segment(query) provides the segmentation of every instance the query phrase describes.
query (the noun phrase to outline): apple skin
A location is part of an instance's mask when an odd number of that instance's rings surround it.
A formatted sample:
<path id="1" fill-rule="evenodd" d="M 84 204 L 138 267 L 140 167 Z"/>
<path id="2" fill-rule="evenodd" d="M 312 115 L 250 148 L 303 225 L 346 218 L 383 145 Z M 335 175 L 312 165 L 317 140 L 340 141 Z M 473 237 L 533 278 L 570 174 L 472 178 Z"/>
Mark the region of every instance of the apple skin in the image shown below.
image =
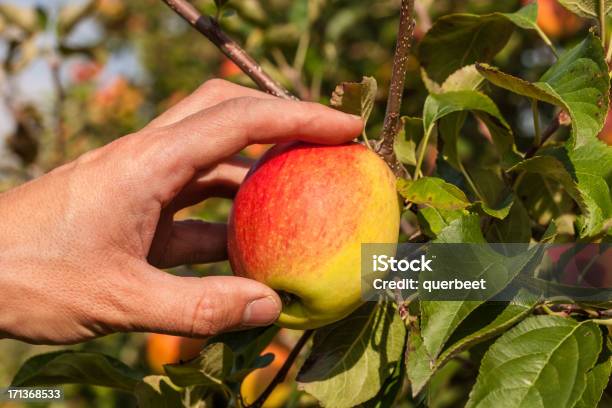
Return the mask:
<path id="1" fill-rule="evenodd" d="M 400 219 L 399 206 L 395 177 L 382 159 L 372 151 L 357 143 L 334 146 L 315 145 L 298 142 L 274 146 L 264 155 L 247 176 L 236 195 L 229 221 L 228 234 L 228 249 L 230 262 L 235 275 L 253 279 L 266 284 L 280 293 L 283 301 L 283 308 L 277 324 L 282 327 L 297 329 L 310 329 L 320 327 L 342 319 L 361 305 L 361 243 L 397 243 Z"/>

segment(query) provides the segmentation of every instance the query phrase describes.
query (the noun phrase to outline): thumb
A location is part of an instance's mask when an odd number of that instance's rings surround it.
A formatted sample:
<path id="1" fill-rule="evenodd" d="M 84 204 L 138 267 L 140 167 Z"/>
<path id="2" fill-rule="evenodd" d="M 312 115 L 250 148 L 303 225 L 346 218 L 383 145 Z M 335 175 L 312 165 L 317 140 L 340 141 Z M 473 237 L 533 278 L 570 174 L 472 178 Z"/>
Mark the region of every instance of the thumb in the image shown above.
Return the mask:
<path id="1" fill-rule="evenodd" d="M 146 281 L 136 289 L 138 296 L 133 299 L 130 309 L 128 331 L 141 331 L 165 333 L 190 337 L 206 337 L 227 331 L 271 324 L 278 318 L 281 308 L 280 298 L 272 289 L 256 281 L 244 278 L 228 276 L 202 277 L 177 277 L 148 266 L 148 271 L 144 274 Z"/>

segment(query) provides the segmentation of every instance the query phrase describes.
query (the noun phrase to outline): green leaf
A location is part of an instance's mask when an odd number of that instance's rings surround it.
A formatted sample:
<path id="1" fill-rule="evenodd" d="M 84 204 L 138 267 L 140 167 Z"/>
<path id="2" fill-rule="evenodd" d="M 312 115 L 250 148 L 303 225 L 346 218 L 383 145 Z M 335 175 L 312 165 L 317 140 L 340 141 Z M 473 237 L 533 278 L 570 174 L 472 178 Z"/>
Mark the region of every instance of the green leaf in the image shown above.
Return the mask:
<path id="1" fill-rule="evenodd" d="M 423 338 L 419 331 L 413 329 L 409 331 L 408 341 L 407 366 L 407 371 L 411 386 L 412 395 L 415 396 L 420 393 L 423 388 L 431 378 L 434 373 L 435 363 L 434 365 L 435 357 L 431 357 L 424 344 Z"/>
<path id="2" fill-rule="evenodd" d="M 241 331 L 224 333 L 213 337 L 209 339 L 208 344 L 218 343 L 217 342 L 226 344 L 232 351 L 236 357 L 236 369 L 240 370 L 251 367 L 254 363 L 276 335 L 280 329 L 278 326 L 273 325 L 266 327 L 262 327 Z"/>
<path id="3" fill-rule="evenodd" d="M 463 111 L 459 111 L 446 116 L 441 119 L 438 124 L 438 132 L 440 137 L 443 142 L 442 147 L 442 156 L 445 161 L 457 170 L 462 171 L 464 170 L 459 153 L 458 143 L 459 143 L 460 132 L 467 118 L 467 112 Z"/>
<path id="4" fill-rule="evenodd" d="M 594 367 L 587 373 L 587 384 L 582 395 L 575 408 L 589 408 L 598 406 L 600 400 L 604 391 L 608 384 L 612 370 L 612 362 L 610 350 L 610 340 L 608 337 L 606 346 L 599 357 L 598 361 Z"/>
<path id="5" fill-rule="evenodd" d="M 575 14 L 587 18 L 592 18 L 597 19 L 599 16 L 600 2 L 604 1 L 603 8 L 604 14 L 607 15 L 612 11 L 612 0 L 559 0 L 559 3 Z"/>
<path id="6" fill-rule="evenodd" d="M 462 407 L 466 401 L 470 388 L 469 383 L 462 383 L 462 379 L 468 377 L 463 374 L 466 370 L 466 361 L 472 361 L 473 357 L 466 355 L 461 356 L 466 360 L 455 360 L 451 361 L 443 367 L 436 371 L 429 382 L 429 385 L 426 391 L 422 396 L 425 407 Z M 422 398 L 418 395 L 417 400 Z"/>
<path id="7" fill-rule="evenodd" d="M 570 114 L 572 121 L 572 135 L 570 146 L 581 146 L 596 138 L 603 126 L 608 109 L 609 100 L 608 96 L 609 82 L 607 67 L 601 42 L 592 33 L 586 39 L 567 52 L 536 82 L 532 83 L 502 72 L 485 64 L 477 64 L 477 68 L 486 79 L 498 86 L 529 98 L 546 102 L 563 108 Z"/>
<path id="8" fill-rule="evenodd" d="M 447 227 L 455 220 L 467 214 L 467 211 L 461 210 L 441 210 L 431 207 L 419 208 L 417 215 L 421 227 L 425 234 L 434 239 L 443 229 Z"/>
<path id="9" fill-rule="evenodd" d="M 569 217 L 562 218 L 564 215 L 572 213 L 575 205 L 571 198 L 566 193 L 562 185 L 554 180 L 535 173 L 524 173 L 519 181 L 517 188 L 517 193 L 534 223 L 540 226 L 547 227 L 553 222 L 559 222 Z M 571 236 L 575 235 L 573 226 L 574 222 L 573 217 L 570 224 L 571 232 L 567 231 Z M 536 196 L 532 191 L 540 191 Z"/>
<path id="10" fill-rule="evenodd" d="M 476 165 L 469 165 L 468 170 L 475 185 L 477 185 L 480 192 L 484 199 L 491 204 L 491 208 L 501 208 L 504 204 L 508 202 L 508 195 L 511 192 L 503 177 L 503 172 L 498 168 L 494 166 L 490 167 L 483 167 Z"/>
<path id="11" fill-rule="evenodd" d="M 432 301 L 420 300 L 421 314 L 421 332 L 424 350 L 421 355 L 428 355 L 431 361 L 436 359 L 446 341 L 462 320 L 481 303 L 477 301 Z M 485 243 L 484 239 L 480 230 L 479 219 L 476 215 L 469 214 L 452 221 L 450 225 L 442 230 L 434 242 L 447 243 Z"/>
<path id="12" fill-rule="evenodd" d="M 234 356 L 230 348 L 226 345 L 222 343 L 214 343 L 205 347 L 198 358 L 186 363 L 170 364 L 164 366 L 167 375 L 175 385 L 184 387 L 193 385 L 216 386 L 222 387 L 225 381 L 232 372 L 234 361 Z"/>
<path id="13" fill-rule="evenodd" d="M 442 93 L 451 91 L 470 90 L 478 90 L 484 79 L 473 64 L 461 68 L 449 75 L 441 85 L 436 82 L 429 77 L 425 69 L 421 68 L 421 76 L 424 84 L 429 93 Z"/>
<path id="14" fill-rule="evenodd" d="M 458 253 L 451 253 L 443 247 L 434 245 L 429 250 L 429 255 L 437 259 L 435 271 L 427 275 L 427 279 L 446 279 L 450 276 L 461 276 L 468 280 L 475 280 L 483 278 L 487 281 L 487 288 L 483 295 L 486 299 L 480 300 L 425 300 L 422 291 L 420 304 L 421 310 L 421 332 L 425 346 L 432 359 L 437 358 L 444 345 L 453 333 L 466 318 L 485 300 L 494 296 L 502 290 L 522 271 L 539 252 L 534 248 L 512 256 L 505 256 L 486 245 L 476 245 L 464 248 Z M 470 214 L 454 221 L 438 235 L 434 243 L 485 243 L 479 224 L 479 217 Z"/>
<path id="15" fill-rule="evenodd" d="M 416 148 L 424 136 L 423 122 L 421 118 L 405 117 L 401 117 L 402 126 L 398 135 L 394 140 L 394 150 L 397 157 L 400 162 L 410 165 L 416 165 Z"/>
<path id="16" fill-rule="evenodd" d="M 560 158 L 564 161 L 564 165 L 573 172 L 573 177 L 576 181 L 578 189 L 584 202 L 583 213 L 580 222 L 580 233 L 582 237 L 595 235 L 607 229 L 607 225 L 612 217 L 612 148 L 598 139 L 593 140 L 572 150 L 565 157 L 565 151 L 560 149 L 552 153 L 561 153 Z"/>
<path id="17" fill-rule="evenodd" d="M 538 10 L 537 3 L 531 3 L 520 9 L 514 13 L 501 13 L 503 16 L 511 21 L 517 26 L 523 29 L 530 30 L 537 30 L 537 20 Z"/>
<path id="18" fill-rule="evenodd" d="M 460 325 L 449 340 L 449 346 L 436 358 L 431 358 L 423 348 L 416 349 L 414 353 L 408 354 L 408 366 L 415 370 L 416 375 L 411 377 L 413 397 L 419 394 L 434 373 L 450 361 L 453 357 L 477 344 L 484 342 L 499 335 L 522 320 L 530 314 L 539 299 L 535 296 L 521 288 L 511 302 L 505 304 L 498 302 L 482 304 Z M 416 341 L 416 345 L 420 344 Z"/>
<path id="19" fill-rule="evenodd" d="M 406 372 L 406 368 L 403 359 L 399 359 L 392 375 L 388 377 L 377 395 L 358 407 L 362 408 L 386 408 L 392 406 L 402 388 Z"/>
<path id="20" fill-rule="evenodd" d="M 471 111 L 481 118 L 488 118 L 484 122 L 489 128 L 493 137 L 493 141 L 500 156 L 504 156 L 514 149 L 514 143 L 511 129 L 494 102 L 486 95 L 478 91 L 463 90 L 465 91 L 451 91 L 440 94 L 430 94 L 425 101 L 423 119 L 426 139 L 428 139 L 436 122 L 451 115 L 449 121 L 442 121 L 440 126 L 441 132 L 445 140 L 445 144 L 443 152 L 444 156 L 449 159 L 453 166 L 460 168 L 456 145 L 460 130 L 465 120 L 465 116 L 455 114 L 464 111 Z"/>
<path id="21" fill-rule="evenodd" d="M 467 14 L 453 14 L 443 16 L 436 20 L 421 42 L 418 52 L 419 60 L 428 73 L 430 78 L 439 83 L 443 82 L 448 76 L 460 68 L 477 62 L 489 62 L 507 43 L 515 27 L 526 29 L 538 30 L 536 23 L 537 11 L 537 5 L 531 4 L 514 13 L 495 13 L 483 15 Z"/>
<path id="22" fill-rule="evenodd" d="M 406 334 L 405 327 L 393 305 L 389 303 L 377 304 L 369 302 L 345 319 L 316 331 L 311 352 L 301 369 L 298 378 L 299 387 L 318 399 L 322 405 L 340 408 L 351 407 L 367 401 L 376 396 L 388 377 L 392 375 L 398 362 L 401 358 Z"/>
<path id="23" fill-rule="evenodd" d="M 507 217 L 502 220 L 493 220 L 490 228 L 487 234 L 487 242 L 512 243 L 528 243 L 532 237 L 531 226 L 531 222 L 529 215 L 522 202 L 515 196 L 514 200 Z"/>
<path id="24" fill-rule="evenodd" d="M 579 205 L 584 206 L 584 204 L 579 190 L 574 180 L 565 167 L 562 162 L 555 157 L 551 156 L 537 156 L 523 161 L 512 168 L 508 170 L 511 171 L 522 170 L 528 172 L 536 173 L 555 180 L 562 184 L 570 196 L 574 198 Z"/>
<path id="25" fill-rule="evenodd" d="M 506 140 L 501 145 L 496 138 L 494 141 L 501 155 L 505 155 L 508 145 L 513 146 L 511 129 L 495 104 L 489 97 L 478 91 L 463 90 L 465 91 L 451 91 L 439 94 L 429 94 L 424 105 L 423 120 L 425 136 L 418 149 L 418 157 L 416 167 L 420 169 L 426 147 L 433 132 L 436 122 L 448 117 L 451 123 L 441 122 L 440 128 L 445 138 L 445 146 L 448 145 L 443 152 L 456 168 L 461 168 L 457 154 L 456 145 L 459 131 L 465 119 L 465 115 L 455 115 L 464 111 L 471 111 L 490 116 L 490 124 L 494 123 L 500 129 L 505 129 L 506 133 L 511 139 L 509 145 Z M 500 133 L 498 128 L 495 133 Z"/>
<path id="26" fill-rule="evenodd" d="M 206 346 L 197 358 L 185 363 L 165 365 L 164 368 L 168 376 L 174 384 L 185 387 L 195 385 L 209 386 L 225 389 L 240 382 L 252 370 L 263 367 L 271 363 L 272 355 L 259 356 L 279 330 L 277 326 L 270 326 L 239 332 L 226 333 L 211 338 Z"/>
<path id="27" fill-rule="evenodd" d="M 555 180 L 563 185 L 564 189 L 576 202 L 580 207 L 583 214 L 583 220 L 580 232 L 580 236 L 589 236 L 597 234 L 604 228 L 606 221 L 612 217 L 612 200 L 610 190 L 610 186 L 612 178 L 612 149 L 599 140 L 594 140 L 569 152 L 563 148 L 546 150 L 543 155 L 526 160 L 513 167 L 509 171 L 521 170 L 537 174 Z"/>
<path id="28" fill-rule="evenodd" d="M 497 219 L 502 220 L 506 218 L 510 212 L 512 207 L 514 203 L 514 198 L 512 194 L 508 194 L 505 199 L 496 205 L 489 205 L 481 201 L 475 202 L 471 209 L 474 210 L 479 209 L 486 214 L 491 216 Z"/>
<path id="29" fill-rule="evenodd" d="M 473 64 L 471 65 L 465 66 L 452 73 L 441 85 L 441 93 L 454 91 L 473 90 L 477 90 L 484 80 L 484 79 Z"/>
<path id="30" fill-rule="evenodd" d="M 147 376 L 134 388 L 134 394 L 138 402 L 138 406 L 142 407 L 155 408 L 182 407 L 183 406 L 181 390 L 176 387 L 166 376 Z"/>
<path id="31" fill-rule="evenodd" d="M 435 122 L 448 115 L 455 112 L 466 111 L 480 111 L 488 114 L 496 118 L 505 127 L 509 129 L 509 126 L 495 104 L 489 97 L 482 93 L 477 91 L 452 91 L 440 94 L 430 94 L 425 101 L 423 117 L 424 128 L 426 133 L 431 132 Z"/>
<path id="32" fill-rule="evenodd" d="M 68 384 L 86 384 L 110 387 L 126 391 L 132 391 L 141 378 L 134 370 L 112 357 L 99 353 L 81 352 L 70 350 L 63 350 L 34 356 L 26 361 L 12 380 L 11 386 L 20 387 Z"/>
<path id="33" fill-rule="evenodd" d="M 538 301 L 538 297 L 521 288 L 515 296 L 491 322 L 487 321 L 489 315 L 488 311 L 499 309 L 501 305 L 493 303 L 483 303 L 474 313 L 469 316 L 453 335 L 449 341 L 450 345 L 441 353 L 436 362 L 438 368 L 454 356 L 478 343 L 485 341 L 502 333 L 522 320 L 530 314 Z"/>
<path id="34" fill-rule="evenodd" d="M 486 243 L 480 229 L 480 221 L 478 216 L 474 214 L 467 214 L 451 222 L 449 226 L 441 231 L 435 242 L 440 243 Z"/>
<path id="35" fill-rule="evenodd" d="M 500 164 L 503 169 L 506 169 L 519 162 L 522 160 L 522 156 L 517 149 L 514 142 L 514 136 L 510 128 L 506 127 L 503 123 L 499 123 L 488 115 L 483 114 L 479 112 L 475 112 L 475 115 L 488 129 L 501 161 Z"/>
<path id="36" fill-rule="evenodd" d="M 336 86 L 330 101 L 331 106 L 341 111 L 360 116 L 367 122 L 373 108 L 377 91 L 377 81 L 372 77 L 364 77 L 361 82 L 343 82 Z"/>
<path id="37" fill-rule="evenodd" d="M 408 201 L 417 204 L 425 205 L 436 208 L 446 210 L 454 210 L 463 209 L 470 205 L 469 201 L 462 190 L 455 186 L 439 178 L 433 177 L 424 177 L 414 181 L 403 179 L 398 179 L 398 191 L 403 198 Z"/>
<path id="38" fill-rule="evenodd" d="M 573 407 L 581 396 L 586 386 L 586 374 L 594 365 L 601 349 L 601 332 L 597 325 L 589 321 L 579 322 L 572 319 L 553 316 L 536 316 L 525 320 L 497 340 L 486 353 L 482 361 L 477 381 L 470 395 L 466 408 L 481 407 L 517 408 L 522 407 Z"/>

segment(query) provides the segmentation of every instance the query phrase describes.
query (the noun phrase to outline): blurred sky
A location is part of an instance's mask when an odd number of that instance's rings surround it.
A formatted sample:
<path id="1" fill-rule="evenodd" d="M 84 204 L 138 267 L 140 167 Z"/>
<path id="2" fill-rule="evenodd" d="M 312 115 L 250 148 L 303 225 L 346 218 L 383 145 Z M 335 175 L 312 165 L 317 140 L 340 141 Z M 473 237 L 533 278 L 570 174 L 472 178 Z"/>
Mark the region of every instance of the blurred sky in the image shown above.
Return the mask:
<path id="1" fill-rule="evenodd" d="M 33 102 L 45 110 L 50 109 L 53 104 L 52 80 L 48 64 L 44 58 L 38 58 L 19 74 L 12 82 L 18 102 Z M 144 80 L 144 74 L 134 50 L 127 48 L 112 54 L 100 78 L 102 84 L 118 75 L 122 75 L 132 80 Z M 87 19 L 78 25 L 68 39 L 70 45 L 94 43 L 104 34 L 102 29 L 93 19 Z M 81 0 L 0 0 L 0 4 L 12 4 L 24 7 L 40 6 L 48 11 L 51 24 L 61 7 L 70 4 L 74 5 L 83 1 Z M 4 104 L 0 102 L 0 150 L 2 150 L 2 142 L 5 138 L 14 128 L 14 124 Z M 38 42 L 41 47 L 52 47 L 55 41 L 51 32 L 39 35 Z M 62 71 L 62 80 L 67 82 L 70 65 L 78 62 L 79 57 L 74 57 L 65 62 Z M 0 38 L 0 58 L 3 58 L 6 51 L 6 43 Z M 0 84 L 3 89 L 6 84 Z"/>

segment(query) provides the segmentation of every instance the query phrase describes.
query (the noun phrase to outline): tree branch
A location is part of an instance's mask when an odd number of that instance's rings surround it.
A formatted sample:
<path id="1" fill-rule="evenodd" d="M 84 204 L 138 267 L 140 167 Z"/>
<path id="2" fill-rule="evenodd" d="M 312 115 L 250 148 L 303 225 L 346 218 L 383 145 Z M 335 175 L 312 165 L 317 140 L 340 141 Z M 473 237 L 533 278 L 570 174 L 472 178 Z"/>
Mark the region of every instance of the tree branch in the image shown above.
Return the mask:
<path id="1" fill-rule="evenodd" d="M 261 408 L 278 384 L 282 383 L 287 375 L 300 352 L 310 338 L 313 334 L 315 330 L 306 330 L 302 335 L 291 351 L 287 359 L 272 381 L 254 403 L 247 406 L 246 408 Z"/>
<path id="2" fill-rule="evenodd" d="M 221 30 L 217 22 L 209 16 L 202 15 L 199 11 L 186 0 L 163 0 L 168 6 L 197 30 L 205 36 L 228 58 L 232 61 L 247 75 L 254 81 L 259 88 L 273 95 L 287 99 L 297 99 L 290 92 L 269 76 L 255 60 L 237 43 Z"/>
<path id="3" fill-rule="evenodd" d="M 402 0 L 400 11 L 400 19 L 393 64 L 392 73 L 382 133 L 382 140 L 377 149 L 378 152 L 388 164 L 397 176 L 404 176 L 406 171 L 396 158 L 393 148 L 395 138 L 400 130 L 400 110 L 404 88 L 405 78 L 407 69 L 408 55 L 411 44 L 414 27 L 414 0 Z"/>

